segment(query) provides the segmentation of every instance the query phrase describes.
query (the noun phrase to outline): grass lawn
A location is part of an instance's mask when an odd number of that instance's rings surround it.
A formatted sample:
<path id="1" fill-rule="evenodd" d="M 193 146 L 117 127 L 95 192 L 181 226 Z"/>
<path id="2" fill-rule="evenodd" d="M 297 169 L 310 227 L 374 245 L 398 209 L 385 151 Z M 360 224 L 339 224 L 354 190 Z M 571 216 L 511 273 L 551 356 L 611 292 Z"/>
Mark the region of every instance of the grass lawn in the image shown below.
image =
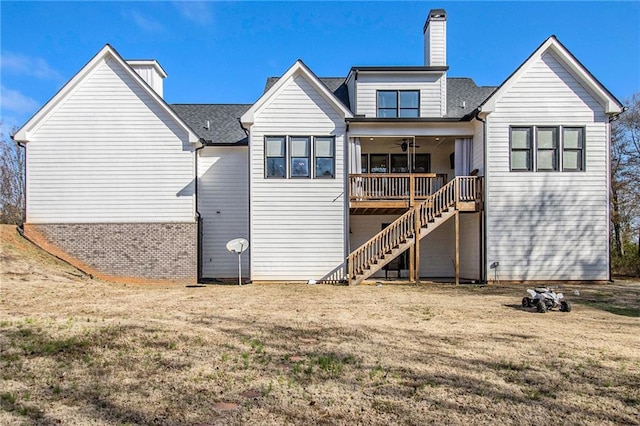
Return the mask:
<path id="1" fill-rule="evenodd" d="M 562 285 L 561 290 L 573 304 L 573 312 L 540 314 L 519 307 L 525 286 L 394 285 L 345 287 L 324 285 L 276 285 L 138 286 L 109 283 L 90 279 L 25 243 L 9 227 L 2 227 L 0 314 L 0 424 L 383 424 L 640 424 L 640 283 L 627 280 L 605 285 Z"/>

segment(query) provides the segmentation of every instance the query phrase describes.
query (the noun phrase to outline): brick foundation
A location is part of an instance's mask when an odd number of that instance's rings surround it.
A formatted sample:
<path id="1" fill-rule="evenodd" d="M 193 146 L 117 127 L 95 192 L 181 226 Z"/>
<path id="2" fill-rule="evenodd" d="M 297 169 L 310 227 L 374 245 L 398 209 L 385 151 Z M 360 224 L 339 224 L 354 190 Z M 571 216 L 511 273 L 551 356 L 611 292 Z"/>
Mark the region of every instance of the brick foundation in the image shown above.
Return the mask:
<path id="1" fill-rule="evenodd" d="M 169 281 L 193 283 L 197 281 L 197 223 L 129 223 L 125 224 L 105 223 L 90 224 L 24 224 L 24 232 L 27 237 L 46 250 L 90 274 L 106 279 L 143 281 Z"/>

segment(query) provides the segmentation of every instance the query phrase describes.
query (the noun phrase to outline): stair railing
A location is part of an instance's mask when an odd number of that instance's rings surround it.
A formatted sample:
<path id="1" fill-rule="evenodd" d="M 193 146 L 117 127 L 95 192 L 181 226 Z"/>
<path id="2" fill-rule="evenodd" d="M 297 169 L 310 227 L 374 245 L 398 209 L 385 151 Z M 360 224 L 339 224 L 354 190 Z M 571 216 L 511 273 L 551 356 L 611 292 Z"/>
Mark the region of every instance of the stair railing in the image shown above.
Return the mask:
<path id="1" fill-rule="evenodd" d="M 437 217 L 453 206 L 459 201 L 468 201 L 475 200 L 479 192 L 478 177 L 457 177 L 446 184 L 427 199 L 405 213 L 350 254 L 348 258 L 348 277 L 350 283 L 358 275 L 362 275 L 366 269 L 382 259 L 385 254 L 389 253 L 409 238 L 420 237 L 415 235 L 416 229 L 416 220 L 419 220 L 419 228 L 424 228 Z"/>
<path id="2" fill-rule="evenodd" d="M 415 214 L 415 209 L 410 209 L 388 226 L 351 253 L 348 258 L 348 270 L 350 283 L 356 274 L 362 274 L 365 269 L 369 267 L 377 261 L 386 253 L 390 252 L 393 248 L 398 246 L 413 236 L 414 232 Z"/>

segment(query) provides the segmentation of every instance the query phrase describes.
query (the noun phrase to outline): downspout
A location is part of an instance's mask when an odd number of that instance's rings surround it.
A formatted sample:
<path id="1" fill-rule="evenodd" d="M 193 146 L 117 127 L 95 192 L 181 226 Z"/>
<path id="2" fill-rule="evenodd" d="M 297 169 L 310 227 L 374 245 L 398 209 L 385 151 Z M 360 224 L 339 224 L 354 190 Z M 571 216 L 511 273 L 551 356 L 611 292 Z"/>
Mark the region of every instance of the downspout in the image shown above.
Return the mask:
<path id="1" fill-rule="evenodd" d="M 344 237 L 343 238 L 344 247 L 343 252 L 343 259 L 345 259 L 343 273 L 343 277 L 346 277 L 348 283 L 350 282 L 348 260 L 351 252 L 350 233 L 351 226 L 350 221 L 351 217 L 350 212 L 349 181 L 349 177 L 351 162 L 350 154 L 351 143 L 349 135 L 349 123 L 345 119 L 346 125 L 345 130 L 343 154 L 344 158 L 343 163 L 345 166 L 343 169 L 343 218 L 344 223 L 343 230 Z"/>
<path id="2" fill-rule="evenodd" d="M 198 152 L 205 147 L 205 141 L 201 138 L 199 142 L 201 144 L 194 151 L 194 166 L 195 174 L 194 178 L 195 188 L 195 210 L 197 222 L 197 282 L 200 283 L 202 279 L 202 218 L 198 206 L 198 192 L 199 194 L 198 185 Z"/>
<path id="3" fill-rule="evenodd" d="M 248 197 L 247 210 L 247 221 L 248 219 L 247 228 L 247 237 L 251 243 L 252 239 L 252 223 L 251 200 L 251 191 L 252 185 L 251 166 L 250 168 L 251 160 L 251 141 L 250 130 L 244 126 L 241 120 L 241 117 L 237 117 L 237 120 L 240 127 L 244 132 L 247 138 L 247 163 L 249 166 L 246 171 L 247 175 Z M 249 280 L 252 280 L 252 262 L 251 245 L 247 254 L 248 260 L 247 265 L 249 273 Z"/>
<path id="4" fill-rule="evenodd" d="M 482 217 L 480 230 L 481 238 L 480 272 L 481 282 L 486 284 L 488 282 L 487 278 L 486 257 L 487 248 L 486 233 L 487 209 L 486 197 L 487 189 L 487 179 L 488 175 L 487 171 L 487 140 L 486 121 L 478 116 L 481 111 L 479 106 L 474 114 L 474 118 L 482 123 L 483 129 L 483 175 L 484 173 L 482 196 Z"/>
<path id="5" fill-rule="evenodd" d="M 24 178 L 23 187 L 23 195 L 24 199 L 23 202 L 23 206 L 22 219 L 20 224 L 18 227 L 24 231 L 24 224 L 26 221 L 26 211 L 27 205 L 26 207 L 27 193 L 27 163 L 26 156 L 27 158 L 26 149 L 26 144 L 23 142 L 17 141 L 14 139 L 12 134 L 11 138 L 20 148 L 24 149 L 24 161 L 23 168 L 24 166 L 23 173 Z"/>

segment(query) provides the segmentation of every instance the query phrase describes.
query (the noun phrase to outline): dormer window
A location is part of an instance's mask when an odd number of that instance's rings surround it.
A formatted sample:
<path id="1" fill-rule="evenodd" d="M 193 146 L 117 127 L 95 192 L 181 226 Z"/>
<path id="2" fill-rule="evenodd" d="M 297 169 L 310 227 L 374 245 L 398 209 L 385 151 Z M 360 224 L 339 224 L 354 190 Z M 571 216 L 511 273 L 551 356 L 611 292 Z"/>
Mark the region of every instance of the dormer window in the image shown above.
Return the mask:
<path id="1" fill-rule="evenodd" d="M 396 118 L 419 117 L 419 90 L 377 90 L 377 117 L 382 118 Z"/>

